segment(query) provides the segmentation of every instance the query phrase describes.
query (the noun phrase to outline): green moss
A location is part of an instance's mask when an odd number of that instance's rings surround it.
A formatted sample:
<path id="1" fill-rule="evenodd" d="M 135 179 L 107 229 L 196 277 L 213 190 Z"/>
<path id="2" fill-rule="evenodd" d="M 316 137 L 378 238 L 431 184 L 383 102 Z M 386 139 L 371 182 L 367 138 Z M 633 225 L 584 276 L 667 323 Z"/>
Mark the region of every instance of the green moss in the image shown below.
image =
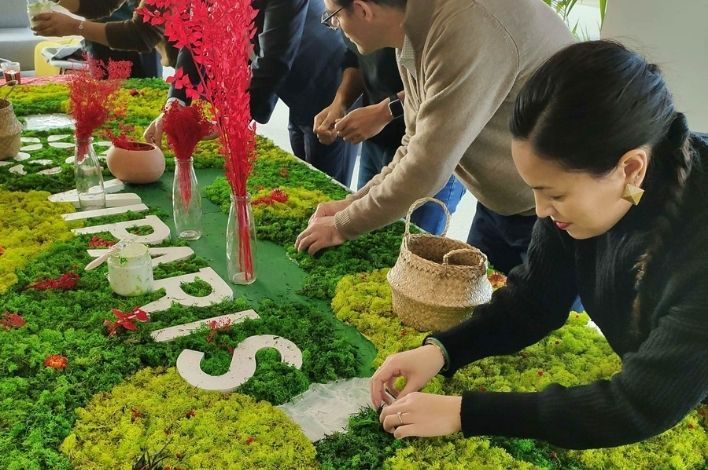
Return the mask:
<path id="1" fill-rule="evenodd" d="M 144 369 L 129 380 L 107 393 L 99 394 L 84 408 L 77 410 L 78 420 L 74 429 L 61 445 L 61 449 L 70 459 L 74 469 L 112 468 L 130 469 L 132 463 L 137 461 L 143 448 L 155 453 L 164 447 L 166 458 L 163 464 L 170 467 L 235 469 L 250 468 L 316 468 L 315 450 L 297 426 L 282 412 L 268 403 L 235 393 L 227 394 L 201 391 L 187 384 L 174 369 L 160 370 Z M 200 442 L 209 444 L 194 446 Z"/>
<path id="2" fill-rule="evenodd" d="M 697 411 L 693 411 L 676 426 L 660 435 L 636 444 L 607 449 L 572 451 L 556 448 L 545 443 L 527 439 L 478 438 L 464 440 L 456 436 L 440 439 L 411 441 L 413 449 L 402 449 L 385 463 L 385 468 L 439 468 L 441 460 L 447 468 L 526 468 L 524 461 L 543 468 L 582 469 L 624 468 L 623 463 L 631 462 L 632 468 L 643 469 L 669 468 L 674 469 L 699 468 L 705 462 L 708 437 L 706 424 Z M 602 336 L 587 325 L 588 315 L 572 313 L 565 326 L 515 355 L 486 358 L 476 362 L 457 372 L 453 378 L 442 381 L 438 376 L 425 388 L 425 392 L 458 395 L 467 390 L 530 392 L 541 390 L 553 382 L 568 386 L 578 385 L 609 377 L 621 369 L 621 363 Z M 424 335 L 404 327 L 392 313 L 390 289 L 385 281 L 386 269 L 345 277 L 338 284 L 332 307 L 338 318 L 353 325 L 371 340 L 380 352 L 375 361 L 379 363 L 390 354 L 420 346 Z M 512 466 L 509 455 L 517 459 Z"/>
<path id="3" fill-rule="evenodd" d="M 162 297 L 163 291 L 132 298 L 123 298 L 113 294 L 105 279 L 105 266 L 89 272 L 80 269 L 92 259 L 86 253 L 89 236 L 55 244 L 18 272 L 18 283 L 0 299 L 0 311 L 19 312 L 27 322 L 24 328 L 0 332 L 0 422 L 7 425 L 0 438 L 0 468 L 67 468 L 65 460 L 56 450 L 60 442 L 69 434 L 76 418 L 74 409 L 85 405 L 93 395 L 110 389 L 144 366 L 172 366 L 183 349 L 204 351 L 203 370 L 217 376 L 227 371 L 231 362 L 229 350 L 251 335 L 273 334 L 287 338 L 296 343 L 303 353 L 302 371 L 281 364 L 279 355 L 266 351 L 258 353 L 259 368 L 254 376 L 237 391 L 276 403 L 285 402 L 303 391 L 313 382 L 322 383 L 355 375 L 358 365 L 355 348 L 334 333 L 322 313 L 306 305 L 269 302 L 253 305 L 243 300 L 230 301 L 208 308 L 174 306 L 167 311 L 154 314 L 149 323 L 140 323 L 138 332 L 108 337 L 103 326 L 103 320 L 115 320 L 110 310 L 114 307 L 126 311 Z M 255 307 L 261 319 L 250 320 L 210 338 L 207 330 L 167 343 L 152 343 L 150 331 L 243 310 Z M 39 278 L 54 277 L 70 271 L 82 274 L 76 289 L 62 292 L 27 290 L 24 286 Z M 197 258 L 162 265 L 154 271 L 157 279 L 194 272 L 207 263 Z M 57 371 L 43 367 L 44 358 L 52 354 L 63 354 L 70 361 L 66 370 Z M 115 220 L 123 215 L 107 218 Z"/>
<path id="4" fill-rule="evenodd" d="M 52 203 L 47 200 L 49 193 L 33 191 L 25 193 L 19 192 L 8 192 L 0 190 L 0 212 L 2 220 L 0 227 L 0 245 L 3 249 L 0 255 L 0 295 L 17 281 L 16 270 L 23 267 L 37 255 L 51 246 L 53 242 L 69 239 L 71 235 L 70 228 L 80 225 L 74 222 L 71 226 L 61 218 L 61 214 L 74 212 L 74 208 L 69 204 L 60 204 Z"/>
<path id="5" fill-rule="evenodd" d="M 399 449 L 407 447 L 407 442 L 400 440 L 395 440 L 391 434 L 384 432 L 379 421 L 378 416 L 374 410 L 367 409 L 349 419 L 347 433 L 335 433 L 321 440 L 316 444 L 317 454 L 323 470 L 369 469 L 374 470 L 382 468 L 384 461 Z"/>

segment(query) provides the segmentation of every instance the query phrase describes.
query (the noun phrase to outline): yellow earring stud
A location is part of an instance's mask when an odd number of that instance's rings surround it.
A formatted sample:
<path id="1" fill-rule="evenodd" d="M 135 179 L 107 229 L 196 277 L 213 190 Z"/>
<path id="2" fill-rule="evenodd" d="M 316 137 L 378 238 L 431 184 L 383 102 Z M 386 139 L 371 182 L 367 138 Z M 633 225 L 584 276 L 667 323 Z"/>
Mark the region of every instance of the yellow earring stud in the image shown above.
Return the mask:
<path id="1" fill-rule="evenodd" d="M 632 184 L 627 183 L 625 187 L 622 197 L 625 200 L 631 203 L 636 206 L 638 205 L 645 191 L 641 188 Z"/>

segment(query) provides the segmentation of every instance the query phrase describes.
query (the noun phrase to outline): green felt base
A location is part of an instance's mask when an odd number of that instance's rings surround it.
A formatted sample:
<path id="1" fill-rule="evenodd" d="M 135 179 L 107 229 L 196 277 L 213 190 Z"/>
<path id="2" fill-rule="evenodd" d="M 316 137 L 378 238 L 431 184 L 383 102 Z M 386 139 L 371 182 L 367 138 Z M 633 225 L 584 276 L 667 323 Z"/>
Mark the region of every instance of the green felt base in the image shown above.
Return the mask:
<path id="1" fill-rule="evenodd" d="M 333 327 L 351 344 L 356 346 L 361 357 L 359 376 L 368 378 L 373 372 L 373 360 L 377 353 L 376 348 L 354 328 L 341 322 L 334 317 L 327 301 L 308 298 L 296 293 L 304 287 L 305 272 L 289 258 L 284 247 L 271 242 L 258 240 L 256 250 L 256 280 L 252 285 L 244 286 L 230 283 L 235 297 L 244 297 L 252 303 L 267 299 L 306 303 L 327 314 L 327 318 L 331 318 Z M 225 252 L 227 216 L 214 204 L 206 198 L 202 197 L 203 219 L 203 235 L 199 240 L 187 242 L 197 255 L 205 259 L 212 268 L 224 279 L 228 280 Z M 174 173 L 167 170 L 158 183 L 139 185 L 126 184 L 125 192 L 133 192 L 139 195 L 145 204 L 154 209 L 159 209 L 170 215 L 172 211 L 172 202 L 171 191 Z M 219 169 L 206 168 L 196 170 L 201 192 L 219 176 L 223 176 L 223 170 Z M 174 235 L 175 231 L 173 218 L 164 219 Z"/>

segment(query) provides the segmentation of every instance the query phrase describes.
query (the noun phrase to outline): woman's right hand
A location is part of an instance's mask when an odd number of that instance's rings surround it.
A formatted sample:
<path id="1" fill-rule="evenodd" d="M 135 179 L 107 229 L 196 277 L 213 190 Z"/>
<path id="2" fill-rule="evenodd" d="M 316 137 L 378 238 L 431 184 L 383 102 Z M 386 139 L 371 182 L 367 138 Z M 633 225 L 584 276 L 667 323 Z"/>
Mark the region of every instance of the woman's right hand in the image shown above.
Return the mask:
<path id="1" fill-rule="evenodd" d="M 370 390 L 372 403 L 378 408 L 383 404 L 388 404 L 385 395 L 385 389 L 394 394 L 397 400 L 422 388 L 443 368 L 445 360 L 439 348 L 434 345 L 425 345 L 418 348 L 389 356 L 373 375 L 370 382 Z M 405 387 L 399 393 L 395 387 L 394 382 L 399 377 L 403 377 L 407 380 Z"/>

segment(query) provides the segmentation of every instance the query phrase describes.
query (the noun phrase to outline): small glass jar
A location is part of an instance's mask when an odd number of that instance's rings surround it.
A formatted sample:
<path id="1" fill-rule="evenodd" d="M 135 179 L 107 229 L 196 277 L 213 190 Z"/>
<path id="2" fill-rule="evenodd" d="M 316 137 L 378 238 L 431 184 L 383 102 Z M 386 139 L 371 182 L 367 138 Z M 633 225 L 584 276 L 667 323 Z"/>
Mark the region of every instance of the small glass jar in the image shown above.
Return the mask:
<path id="1" fill-rule="evenodd" d="M 153 274 L 152 259 L 146 245 L 138 243 L 131 243 L 124 248 L 109 256 L 107 261 L 108 267 L 108 280 L 113 292 L 119 295 L 128 297 L 142 295 L 153 291 Z"/>

